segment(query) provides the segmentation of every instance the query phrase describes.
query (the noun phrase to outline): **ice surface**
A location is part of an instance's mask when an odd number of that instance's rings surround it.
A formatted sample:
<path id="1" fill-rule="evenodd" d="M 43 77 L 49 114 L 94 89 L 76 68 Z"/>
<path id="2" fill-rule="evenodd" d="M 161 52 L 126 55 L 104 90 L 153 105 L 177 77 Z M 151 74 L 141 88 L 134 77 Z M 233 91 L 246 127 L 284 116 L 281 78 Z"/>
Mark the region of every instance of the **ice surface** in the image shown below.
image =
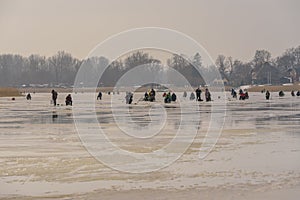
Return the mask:
<path id="1" fill-rule="evenodd" d="M 210 154 L 203 159 L 199 159 L 199 151 L 205 135 L 211 121 L 211 106 L 215 106 L 213 112 L 223 112 L 222 99 L 217 99 L 220 95 L 212 93 L 213 102 L 200 102 L 198 108 L 185 113 L 180 112 L 180 104 L 176 103 L 165 106 L 162 102 L 162 94 L 158 93 L 158 101 L 154 103 L 137 101 L 143 94 L 135 94 L 133 103 L 130 107 L 133 127 L 141 131 L 151 123 L 159 128 L 163 127 L 163 131 L 157 133 L 148 138 L 133 138 L 129 135 L 125 135 L 117 125 L 110 105 L 112 97 L 119 102 L 115 108 L 120 114 L 121 120 L 123 111 L 128 108 L 124 101 L 124 93 L 117 95 L 103 95 L 103 100 L 96 102 L 96 112 L 98 123 L 91 120 L 92 112 L 83 109 L 79 116 L 84 125 L 91 130 L 98 131 L 94 126 L 100 124 L 110 141 L 119 147 L 128 151 L 146 153 L 160 149 L 171 141 L 180 124 L 189 133 L 191 124 L 187 123 L 181 124 L 181 116 L 186 117 L 188 122 L 193 120 L 194 112 L 199 114 L 200 118 L 197 136 L 184 155 L 171 165 L 156 172 L 136 174 L 125 173 L 111 169 L 92 157 L 82 144 L 76 130 L 74 123 L 72 108 L 62 105 L 55 107 L 50 104 L 51 94 L 32 94 L 32 100 L 28 101 L 23 97 L 17 97 L 14 102 L 7 98 L 0 98 L 0 197 L 29 196 L 49 197 L 57 195 L 72 195 L 106 189 L 110 190 L 159 189 L 167 190 L 174 189 L 182 190 L 197 188 L 241 188 L 245 190 L 255 187 L 258 191 L 276 190 L 280 188 L 292 188 L 300 185 L 300 98 L 287 95 L 280 99 L 276 93 L 272 93 L 271 100 L 267 101 L 262 93 L 250 93 L 250 100 L 240 101 L 226 97 L 226 117 L 221 136 Z M 75 104 L 84 105 L 87 94 L 83 93 L 73 94 Z M 115 160 L 119 159 L 120 164 L 127 162 L 138 165 L 140 161 L 128 158 L 123 160 L 109 153 L 108 158 Z M 163 117 L 160 112 L 161 106 L 168 111 L 167 121 L 163 125 L 159 119 Z M 181 93 L 176 94 L 183 104 L 190 104 L 189 100 L 183 98 Z M 58 103 L 63 104 L 66 94 L 59 93 Z M 178 146 L 186 144 L 185 136 L 181 135 L 182 139 Z M 132 126 L 125 120 L 123 126 Z"/>

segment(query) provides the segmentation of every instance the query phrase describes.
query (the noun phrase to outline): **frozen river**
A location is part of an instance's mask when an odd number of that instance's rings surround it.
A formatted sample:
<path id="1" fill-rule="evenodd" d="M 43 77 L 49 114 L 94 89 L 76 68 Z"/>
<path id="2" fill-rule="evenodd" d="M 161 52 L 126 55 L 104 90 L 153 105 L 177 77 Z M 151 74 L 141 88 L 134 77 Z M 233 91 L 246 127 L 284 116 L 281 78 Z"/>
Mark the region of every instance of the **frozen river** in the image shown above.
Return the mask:
<path id="1" fill-rule="evenodd" d="M 0 198 L 24 198 L 93 199 L 100 199 L 101 194 L 109 199 L 141 199 L 143 194 L 149 195 L 151 199 L 182 199 L 203 194 L 204 199 L 270 199 L 298 199 L 300 192 L 300 97 L 293 97 L 289 94 L 280 99 L 277 93 L 272 93 L 271 100 L 267 101 L 262 93 L 250 93 L 250 99 L 244 102 L 226 97 L 226 116 L 224 126 L 217 143 L 209 154 L 203 159 L 199 159 L 199 151 L 211 119 L 211 107 L 215 104 L 215 109 L 224 99 L 218 99 L 218 95 L 212 93 L 214 102 L 201 102 L 194 111 L 200 114 L 198 133 L 182 156 L 173 163 L 158 170 L 146 173 L 127 173 L 113 169 L 93 157 L 82 144 L 74 123 L 74 114 L 71 107 L 61 106 L 53 107 L 50 103 L 51 94 L 37 93 L 32 95 L 32 101 L 26 101 L 24 97 L 18 97 L 14 102 L 7 98 L 0 98 Z M 102 101 L 97 101 L 95 107 L 97 119 L 110 141 L 120 148 L 129 152 L 146 153 L 159 149 L 168 144 L 174 136 L 174 132 L 179 128 L 182 115 L 179 104 L 173 104 L 163 107 L 168 116 L 160 115 L 161 105 L 137 101 L 143 94 L 135 94 L 133 103 L 130 107 L 130 114 L 142 134 L 143 130 L 151 121 L 153 126 L 160 126 L 160 118 L 167 117 L 167 121 L 163 126 L 163 131 L 150 138 L 133 138 L 129 136 L 123 136 L 115 121 L 116 117 L 110 108 L 111 96 L 119 101 L 116 108 L 118 113 L 128 108 L 124 102 L 125 94 L 111 95 L 104 94 Z M 84 122 L 87 130 L 93 130 L 95 124 L 91 119 L 91 113 L 83 110 L 79 115 Z M 83 93 L 73 94 L 74 99 L 84 99 L 87 95 Z M 182 97 L 182 93 L 177 93 L 182 103 L 188 104 L 189 100 Z M 66 94 L 59 93 L 59 103 L 63 103 Z M 183 113 L 185 119 L 193 120 L 191 113 Z M 190 131 L 190 124 L 183 124 L 183 130 Z M 112 155 L 106 155 L 113 160 L 121 159 Z M 80 104 L 84 105 L 84 101 L 74 101 L 74 104 Z M 158 102 L 162 102 L 161 93 L 158 93 Z M 178 143 L 179 147 L 188 141 L 184 140 Z M 149 112 L 153 113 L 154 118 L 149 117 Z M 134 164 L 136 160 L 129 160 Z M 220 112 L 216 109 L 212 112 Z"/>

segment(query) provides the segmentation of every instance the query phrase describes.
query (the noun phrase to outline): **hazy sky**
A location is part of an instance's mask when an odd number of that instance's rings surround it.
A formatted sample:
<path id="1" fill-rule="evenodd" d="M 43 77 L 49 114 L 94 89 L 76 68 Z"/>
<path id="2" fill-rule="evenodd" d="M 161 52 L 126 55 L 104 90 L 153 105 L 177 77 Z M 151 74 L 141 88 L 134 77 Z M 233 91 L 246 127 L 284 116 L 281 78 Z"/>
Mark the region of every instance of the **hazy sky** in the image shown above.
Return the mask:
<path id="1" fill-rule="evenodd" d="M 51 56 L 59 50 L 64 50 L 79 58 L 83 58 L 100 42 L 110 36 L 131 28 L 150 26 L 170 28 L 187 34 L 204 46 L 214 59 L 219 53 L 246 61 L 252 58 L 256 49 L 268 49 L 274 57 L 280 54 L 286 49 L 300 45 L 300 0 L 294 0 L 185 0 L 81 0 L 0 0 L 0 53 L 18 53 L 26 56 L 35 53 L 47 56 Z"/>

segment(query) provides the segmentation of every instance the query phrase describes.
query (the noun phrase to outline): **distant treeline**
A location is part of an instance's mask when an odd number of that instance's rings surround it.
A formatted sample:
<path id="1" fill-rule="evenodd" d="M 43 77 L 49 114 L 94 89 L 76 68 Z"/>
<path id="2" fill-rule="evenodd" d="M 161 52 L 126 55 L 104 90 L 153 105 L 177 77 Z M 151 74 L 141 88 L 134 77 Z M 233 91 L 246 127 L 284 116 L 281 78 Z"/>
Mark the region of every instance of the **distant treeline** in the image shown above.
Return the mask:
<path id="1" fill-rule="evenodd" d="M 198 52 L 190 58 L 186 56 L 173 54 L 168 60 L 166 66 L 158 59 L 154 58 L 148 53 L 141 51 L 137 51 L 128 55 L 127 57 L 111 62 L 106 57 L 94 57 L 82 60 L 75 58 L 70 54 L 60 50 L 58 53 L 50 57 L 36 55 L 32 55 L 25 57 L 20 55 L 6 54 L 0 55 L 0 86 L 11 86 L 18 87 L 33 84 L 37 85 L 60 86 L 72 86 L 79 68 L 82 66 L 87 70 L 94 70 L 96 75 L 98 70 L 109 65 L 99 81 L 99 86 L 114 86 L 119 79 L 127 72 L 137 66 L 146 65 L 149 71 L 149 76 L 155 76 L 160 75 L 159 77 L 155 77 L 158 81 L 166 83 L 170 81 L 176 82 L 176 80 L 172 80 L 173 76 L 168 67 L 175 69 L 187 79 L 192 86 L 211 84 L 218 84 L 221 80 L 216 80 L 216 68 L 209 66 L 203 66 L 201 56 Z M 238 86 L 252 84 L 280 84 L 290 82 L 298 82 L 300 73 L 300 47 L 287 49 L 282 55 L 272 59 L 270 52 L 263 50 L 257 50 L 252 60 L 248 62 L 245 62 L 222 55 L 218 56 L 215 63 L 225 85 Z M 193 66 L 199 66 L 204 73 L 200 74 Z"/>

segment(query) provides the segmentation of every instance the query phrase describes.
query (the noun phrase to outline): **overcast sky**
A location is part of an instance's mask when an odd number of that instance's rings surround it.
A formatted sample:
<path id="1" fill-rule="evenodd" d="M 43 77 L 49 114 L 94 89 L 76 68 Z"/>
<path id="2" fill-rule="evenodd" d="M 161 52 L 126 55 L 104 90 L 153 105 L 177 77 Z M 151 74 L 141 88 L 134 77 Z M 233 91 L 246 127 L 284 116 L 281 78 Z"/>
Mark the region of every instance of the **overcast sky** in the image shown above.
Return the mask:
<path id="1" fill-rule="evenodd" d="M 24 55 L 37 54 L 48 56 L 55 54 L 59 50 L 64 50 L 79 58 L 84 58 L 100 42 L 110 36 L 131 28 L 150 26 L 170 28 L 187 34 L 203 45 L 214 59 L 219 53 L 246 61 L 253 57 L 256 49 L 268 49 L 274 57 L 280 54 L 289 47 L 295 47 L 300 45 L 300 0 L 189 0 L 185 1 L 181 0 L 73 0 L 0 0 L 0 53 L 16 53 Z"/>

